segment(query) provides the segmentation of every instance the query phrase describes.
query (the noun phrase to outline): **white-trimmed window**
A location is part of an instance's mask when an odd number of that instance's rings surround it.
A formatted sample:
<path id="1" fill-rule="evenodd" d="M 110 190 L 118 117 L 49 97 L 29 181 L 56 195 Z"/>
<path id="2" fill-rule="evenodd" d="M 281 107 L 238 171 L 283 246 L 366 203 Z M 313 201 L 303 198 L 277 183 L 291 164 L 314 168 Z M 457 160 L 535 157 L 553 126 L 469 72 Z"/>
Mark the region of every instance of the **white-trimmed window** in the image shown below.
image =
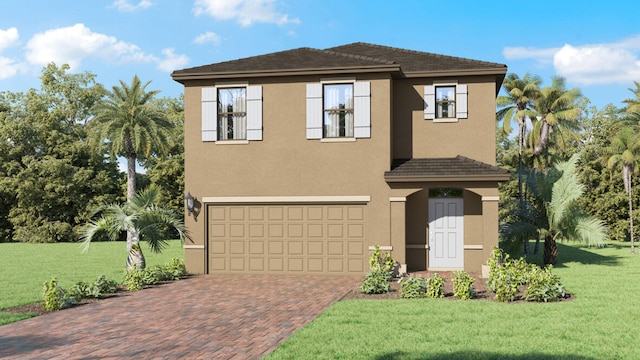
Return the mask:
<path id="1" fill-rule="evenodd" d="M 370 138 L 371 119 L 370 102 L 371 95 L 370 88 L 370 82 L 361 82 L 352 80 L 322 81 L 318 83 L 307 84 L 307 139 L 345 139 Z"/>
<path id="2" fill-rule="evenodd" d="M 424 118 L 430 120 L 448 122 L 455 121 L 468 117 L 467 98 L 468 92 L 466 84 L 448 83 L 436 83 L 433 85 L 424 86 Z"/>
<path id="3" fill-rule="evenodd" d="M 202 141 L 235 143 L 234 141 L 246 142 L 252 140 L 262 140 L 262 86 L 256 86 L 237 85 L 221 85 L 214 87 L 202 88 Z"/>
<path id="4" fill-rule="evenodd" d="M 240 88 L 217 88 L 218 93 L 217 95 L 218 103 L 217 128 L 217 140 L 246 140 L 246 87 Z"/>
<path id="5" fill-rule="evenodd" d="M 353 83 L 348 84 L 323 84 L 323 91 L 324 112 L 323 123 L 323 138 L 349 137 L 353 137 L 354 123 L 354 108 Z"/>

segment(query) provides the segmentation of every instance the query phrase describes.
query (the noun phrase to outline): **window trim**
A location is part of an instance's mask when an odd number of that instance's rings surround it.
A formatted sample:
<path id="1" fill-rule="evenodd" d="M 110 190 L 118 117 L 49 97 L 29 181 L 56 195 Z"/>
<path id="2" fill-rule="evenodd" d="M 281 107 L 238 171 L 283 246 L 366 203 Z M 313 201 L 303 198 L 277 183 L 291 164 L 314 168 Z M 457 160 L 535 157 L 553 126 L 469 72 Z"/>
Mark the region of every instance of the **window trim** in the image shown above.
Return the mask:
<path id="1" fill-rule="evenodd" d="M 452 123 L 459 122 L 460 119 L 468 119 L 468 84 L 461 84 L 456 80 L 448 80 L 446 81 L 435 81 L 430 85 L 424 85 L 424 119 L 433 121 L 435 123 Z M 441 87 L 446 87 L 452 85 L 455 89 L 455 117 L 441 118 L 436 117 L 437 104 L 436 97 L 436 88 Z"/>
<path id="2" fill-rule="evenodd" d="M 332 82 L 321 82 L 322 90 L 322 139 L 355 139 L 355 104 L 353 104 L 355 101 L 355 82 L 346 81 Z M 326 94 L 325 89 L 329 86 L 338 86 L 341 85 L 351 85 L 352 100 L 351 98 L 352 105 L 350 108 L 346 108 L 346 103 L 344 109 L 330 109 L 326 108 Z M 345 122 L 348 114 L 351 114 L 351 125 L 348 130 L 346 123 L 344 129 L 345 134 L 351 132 L 351 136 L 343 135 L 345 136 L 327 136 L 326 126 L 325 121 L 327 114 L 332 112 L 339 113 L 344 113 Z"/>
<path id="3" fill-rule="evenodd" d="M 205 86 L 201 88 L 201 130 L 202 142 L 211 142 L 215 144 L 225 145 L 240 144 L 247 144 L 251 141 L 259 141 L 263 140 L 263 84 L 250 85 L 247 81 L 219 82 L 213 84 L 213 86 Z M 246 116 L 246 122 L 245 139 L 238 139 L 218 140 L 218 90 L 226 88 L 246 88 L 245 98 Z"/>
<path id="4" fill-rule="evenodd" d="M 217 123 L 216 121 L 217 129 L 217 138 L 216 142 L 243 141 L 247 140 L 247 121 L 248 123 L 247 114 L 247 101 L 248 94 L 247 86 L 216 86 L 217 98 L 217 115 Z M 231 112 L 225 111 L 220 111 L 221 107 L 220 92 L 222 90 L 229 90 L 231 89 L 244 90 L 244 105 L 245 111 L 235 111 Z M 244 115 L 244 136 L 241 138 L 221 139 L 222 131 L 220 124 L 221 117 L 227 116 L 227 121 L 232 120 L 234 115 Z M 234 136 L 237 129 L 233 129 Z"/>

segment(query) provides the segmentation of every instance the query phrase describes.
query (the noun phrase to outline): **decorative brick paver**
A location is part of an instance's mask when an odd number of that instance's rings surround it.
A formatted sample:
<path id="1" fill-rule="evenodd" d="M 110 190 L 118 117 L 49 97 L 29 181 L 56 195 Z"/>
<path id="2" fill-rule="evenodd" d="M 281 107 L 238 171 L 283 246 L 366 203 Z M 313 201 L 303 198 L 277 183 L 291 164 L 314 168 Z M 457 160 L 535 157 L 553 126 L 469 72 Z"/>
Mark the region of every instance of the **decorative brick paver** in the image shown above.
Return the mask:
<path id="1" fill-rule="evenodd" d="M 332 303 L 341 299 L 350 291 L 356 289 L 362 277 L 344 276 L 201 275 L 90 304 L 64 310 L 6 325 L 0 327 L 0 359 L 121 359 L 125 358 L 156 359 L 258 359 L 273 351 L 294 332 L 310 322 Z"/>

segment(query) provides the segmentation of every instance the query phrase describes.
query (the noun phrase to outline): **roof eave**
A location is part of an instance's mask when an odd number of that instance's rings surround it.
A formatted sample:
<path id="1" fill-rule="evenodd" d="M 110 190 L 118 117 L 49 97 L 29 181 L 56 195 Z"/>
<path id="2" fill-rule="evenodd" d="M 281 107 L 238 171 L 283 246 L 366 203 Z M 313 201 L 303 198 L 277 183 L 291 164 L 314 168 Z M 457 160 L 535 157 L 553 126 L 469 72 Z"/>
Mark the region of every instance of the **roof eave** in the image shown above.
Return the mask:
<path id="1" fill-rule="evenodd" d="M 336 74 L 359 73 L 380 73 L 403 74 L 399 65 L 395 64 L 393 65 L 382 65 L 368 66 L 346 67 L 316 68 L 281 70 L 270 70 L 226 72 L 177 73 L 175 72 L 171 74 L 172 80 L 182 83 L 189 80 L 228 79 L 244 78 L 253 77 L 269 77 L 292 76 Z"/>
<path id="2" fill-rule="evenodd" d="M 510 174 L 487 174 L 465 175 L 391 175 L 385 174 L 384 178 L 387 183 L 401 183 L 424 182 L 458 182 L 487 181 L 491 181 L 504 182 L 510 180 Z"/>
<path id="3" fill-rule="evenodd" d="M 507 66 L 501 67 L 482 69 L 470 69 L 448 70 L 422 71 L 409 72 L 405 72 L 405 76 L 408 78 L 431 77 L 459 76 L 487 75 L 504 75 L 507 71 Z"/>

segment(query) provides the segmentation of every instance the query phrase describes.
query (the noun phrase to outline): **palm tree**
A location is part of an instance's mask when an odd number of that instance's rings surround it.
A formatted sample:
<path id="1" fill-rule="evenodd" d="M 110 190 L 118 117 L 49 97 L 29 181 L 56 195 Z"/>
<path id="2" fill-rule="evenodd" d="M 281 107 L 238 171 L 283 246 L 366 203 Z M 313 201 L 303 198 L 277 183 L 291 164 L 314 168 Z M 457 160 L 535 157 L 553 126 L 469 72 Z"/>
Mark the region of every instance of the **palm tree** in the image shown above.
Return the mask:
<path id="1" fill-rule="evenodd" d="M 640 115 L 640 82 L 636 81 L 634 81 L 634 83 L 636 87 L 636 89 L 634 89 L 630 88 L 629 90 L 634 93 L 635 97 L 635 99 L 626 99 L 622 101 L 627 104 L 627 110 L 626 108 L 627 113 L 636 115 L 636 116 Z"/>
<path id="2" fill-rule="evenodd" d="M 523 151 L 525 143 L 527 124 L 527 119 L 535 118 L 536 113 L 532 105 L 539 95 L 539 85 L 541 81 L 540 77 L 527 73 L 521 80 L 516 73 L 511 73 L 506 76 L 502 86 L 508 95 L 504 96 L 498 96 L 496 102 L 499 109 L 496 114 L 497 120 L 502 122 L 502 129 L 504 134 L 509 135 L 511 132 L 511 122 L 515 120 L 518 125 L 518 196 L 521 212 L 523 205 L 523 193 L 522 184 L 523 162 Z M 529 253 L 528 241 L 525 241 L 524 246 L 525 255 Z"/>
<path id="3" fill-rule="evenodd" d="M 577 139 L 576 131 L 581 128 L 578 122 L 580 115 L 580 108 L 576 105 L 576 101 L 582 96 L 580 90 L 576 88 L 570 90 L 566 90 L 565 85 L 565 79 L 562 77 L 553 77 L 551 86 L 542 89 L 535 103 L 535 108 L 538 114 L 533 124 L 533 128 L 530 134 L 530 144 L 533 149 L 534 156 L 539 159 L 543 153 L 547 157 L 543 168 L 546 169 L 549 165 L 548 148 L 551 137 L 555 137 L 559 146 L 563 149 L 568 137 Z"/>
<path id="4" fill-rule="evenodd" d="M 631 254 L 635 253 L 634 239 L 633 220 L 632 211 L 633 213 L 632 190 L 632 173 L 637 173 L 640 168 L 640 138 L 632 127 L 626 126 L 620 129 L 611 139 L 611 145 L 605 150 L 605 154 L 608 167 L 612 169 L 620 165 L 622 170 L 624 188 L 628 195 L 629 209 L 629 218 L 631 249 Z"/>
<path id="5" fill-rule="evenodd" d="M 133 78 L 130 86 L 120 80 L 120 87 L 114 86 L 112 91 L 108 92 L 106 98 L 94 106 L 95 117 L 89 121 L 89 141 L 95 146 L 109 146 L 112 159 L 119 155 L 127 159 L 127 199 L 132 199 L 136 192 L 136 160 L 148 158 L 152 153 L 162 154 L 168 147 L 169 132 L 173 125 L 162 110 L 151 101 L 159 91 L 144 91 L 150 82 L 142 84 L 136 74 Z"/>
<path id="6" fill-rule="evenodd" d="M 537 170 L 531 170 L 527 177 L 527 187 L 531 195 L 526 202 L 527 211 L 501 226 L 501 235 L 506 240 L 521 240 L 536 236 L 544 238 L 544 263 L 556 265 L 558 252 L 556 240 L 575 240 L 598 246 L 603 245 L 607 237 L 605 225 L 599 220 L 589 215 L 577 206 L 575 202 L 584 192 L 584 186 L 580 183 L 576 170 L 578 156 L 574 155 L 568 161 L 562 162 L 544 172 Z"/>
<path id="7" fill-rule="evenodd" d="M 81 238 L 86 252 L 91 241 L 102 233 L 106 233 L 111 240 L 117 240 L 123 232 L 132 234 L 131 242 L 127 242 L 128 257 L 126 262 L 127 270 L 131 270 L 134 266 L 138 269 L 145 269 L 146 263 L 139 241 L 147 241 L 152 251 L 161 252 L 167 245 L 167 234 L 171 231 L 177 232 L 181 240 L 188 236 L 181 218 L 171 211 L 155 205 L 159 192 L 158 188 L 152 185 L 139 193 L 123 205 L 113 204 L 99 207 L 94 210 L 94 215 L 100 217 L 90 222 L 83 228 Z"/>

